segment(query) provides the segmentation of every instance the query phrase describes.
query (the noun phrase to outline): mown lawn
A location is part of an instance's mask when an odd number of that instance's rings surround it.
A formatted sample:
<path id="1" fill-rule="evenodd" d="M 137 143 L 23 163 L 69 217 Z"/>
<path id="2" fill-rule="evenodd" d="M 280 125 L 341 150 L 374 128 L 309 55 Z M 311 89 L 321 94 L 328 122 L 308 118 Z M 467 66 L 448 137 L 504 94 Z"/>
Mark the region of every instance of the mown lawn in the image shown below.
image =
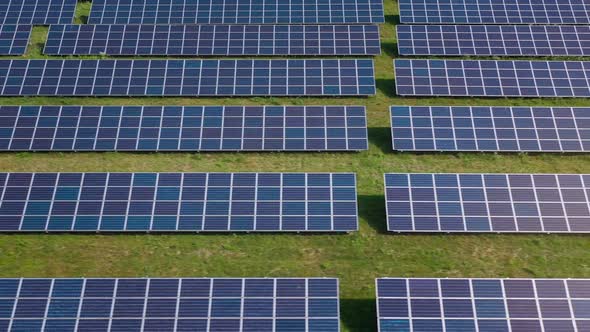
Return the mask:
<path id="1" fill-rule="evenodd" d="M 396 51 L 394 25 L 396 21 L 397 2 L 385 0 L 387 23 L 381 26 L 383 54 L 375 59 L 378 94 L 369 98 L 24 98 L 0 98 L 0 104 L 165 105 L 237 105 L 342 104 L 367 105 L 368 111 L 370 150 L 359 153 L 32 153 L 5 153 L 0 155 L 0 170 L 5 171 L 157 171 L 181 172 L 196 171 L 357 172 L 358 178 L 360 217 L 360 231 L 349 235 L 286 235 L 276 234 L 208 235 L 0 235 L 0 277 L 150 276 L 327 276 L 341 278 L 341 311 L 343 331 L 371 331 L 376 329 L 374 294 L 374 278 L 384 276 L 427 277 L 590 277 L 590 238 L 586 236 L 546 235 L 398 235 L 386 233 L 383 188 L 383 172 L 515 172 L 590 173 L 590 156 L 561 154 L 395 153 L 391 151 L 388 106 L 395 104 L 424 105 L 507 105 L 590 106 L 589 99 L 487 99 L 465 98 L 399 98 L 395 96 L 392 61 Z M 46 28 L 37 28 L 27 57 L 40 57 Z M 79 3 L 77 22 L 83 23 L 90 7 L 89 3 Z"/>

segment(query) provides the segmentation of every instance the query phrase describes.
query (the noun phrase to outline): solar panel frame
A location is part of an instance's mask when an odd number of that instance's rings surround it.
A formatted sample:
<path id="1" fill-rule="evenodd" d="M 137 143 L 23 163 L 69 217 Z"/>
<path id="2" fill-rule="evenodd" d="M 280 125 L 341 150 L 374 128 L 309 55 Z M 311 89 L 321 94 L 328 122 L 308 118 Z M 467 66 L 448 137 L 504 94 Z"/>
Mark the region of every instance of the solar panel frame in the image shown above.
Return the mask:
<path id="1" fill-rule="evenodd" d="M 398 25 L 396 28 L 399 54 L 404 56 L 427 55 L 462 56 L 468 55 L 487 56 L 590 56 L 590 26 L 554 25 Z"/>
<path id="2" fill-rule="evenodd" d="M 64 24 L 73 23 L 77 1 L 75 0 L 5 0 L 0 5 L 0 24 L 22 24 L 37 25 Z"/>
<path id="3" fill-rule="evenodd" d="M 509 278 L 407 278 L 390 277 L 375 279 L 378 332 L 389 332 L 407 330 L 436 332 L 449 331 L 514 332 L 547 331 L 568 331 L 585 330 L 590 324 L 584 311 L 590 296 L 590 279 Z"/>
<path id="4" fill-rule="evenodd" d="M 396 89 L 397 95 L 432 96 L 533 97 L 590 97 L 590 62 L 582 61 L 513 61 L 505 60 L 501 61 L 491 60 L 446 60 L 394 59 Z"/>
<path id="5" fill-rule="evenodd" d="M 590 151 L 590 114 L 590 108 L 578 107 L 553 107 L 447 106 L 390 106 L 392 145 L 394 151 L 447 151 L 522 152 L 561 152 L 576 153 Z"/>
<path id="6" fill-rule="evenodd" d="M 163 2 L 149 2 L 145 0 L 97 0 L 92 2 L 92 7 L 88 20 L 88 24 L 247 24 L 347 24 L 380 23 L 385 22 L 382 0 L 305 0 L 295 3 L 282 3 L 278 0 L 229 0 L 225 1 L 209 0 L 188 1 L 184 0 L 175 0 Z"/>
<path id="7" fill-rule="evenodd" d="M 590 175 L 584 174 L 466 173 L 386 173 L 384 176 L 387 223 L 387 231 L 401 233 L 554 233 L 582 234 L 590 233 L 590 207 L 587 184 L 590 183 Z M 401 181 L 400 185 L 395 185 L 395 181 Z"/>
<path id="8" fill-rule="evenodd" d="M 304 233 L 349 232 L 358 230 L 358 209 L 355 173 L 0 173 L 2 200 L 0 204 L 0 232 L 17 233 L 38 232 L 53 233 L 160 233 L 181 232 L 192 233 L 289 232 Z"/>
<path id="9" fill-rule="evenodd" d="M 45 45 L 44 54 L 53 55 L 151 55 L 210 56 L 229 55 L 233 56 L 314 55 L 333 55 L 360 56 L 380 54 L 380 42 L 379 27 L 375 25 L 51 25 Z"/>
<path id="10" fill-rule="evenodd" d="M 13 306 L 6 317 L 0 318 L 0 326 L 10 330 L 24 330 L 32 332 L 52 329 L 62 331 L 87 330 L 161 331 L 214 330 L 251 331 L 282 330 L 320 332 L 338 332 L 340 327 L 339 279 L 333 278 L 250 278 L 24 278 L 0 278 L 0 301 Z"/>
<path id="11" fill-rule="evenodd" d="M 21 55 L 25 54 L 31 33 L 32 25 L 0 25 L 0 55 Z"/>
<path id="12" fill-rule="evenodd" d="M 400 21 L 403 24 L 442 24 L 446 23 L 453 24 L 590 24 L 590 4 L 586 2 L 576 3 L 565 0 L 462 0 L 458 1 L 448 0 L 431 1 L 427 0 L 399 0 L 398 5 Z"/>
<path id="13" fill-rule="evenodd" d="M 363 106 L 147 106 L 0 106 L 0 151 L 359 151 L 368 149 L 366 110 Z"/>
<path id="14" fill-rule="evenodd" d="M 281 96 L 372 95 L 376 93 L 374 72 L 372 59 L 337 59 L 243 60 L 120 60 L 0 60 L 0 95 L 5 96 Z"/>

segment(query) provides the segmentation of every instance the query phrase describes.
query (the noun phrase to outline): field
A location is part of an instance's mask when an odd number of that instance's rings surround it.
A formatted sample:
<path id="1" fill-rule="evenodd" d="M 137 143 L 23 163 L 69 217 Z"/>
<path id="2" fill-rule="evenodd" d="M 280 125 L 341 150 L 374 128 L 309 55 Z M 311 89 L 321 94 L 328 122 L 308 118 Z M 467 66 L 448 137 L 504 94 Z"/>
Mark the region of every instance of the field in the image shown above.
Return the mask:
<path id="1" fill-rule="evenodd" d="M 1 105 L 43 104 L 54 105 L 297 105 L 366 105 L 368 110 L 370 150 L 359 153 L 8 153 L 0 154 L 0 170 L 5 171 L 98 171 L 241 172 L 356 172 L 358 177 L 360 220 L 360 231 L 346 235 L 249 234 L 237 235 L 41 235 L 0 235 L 0 277 L 195 276 L 294 276 L 327 276 L 340 278 L 341 312 L 343 331 L 376 331 L 374 278 L 384 276 L 431 277 L 590 277 L 590 237 L 562 235 L 397 235 L 386 232 L 383 190 L 383 172 L 503 172 L 590 173 L 590 155 L 570 154 L 395 153 L 391 149 L 388 113 L 388 105 L 501 105 L 590 106 L 589 99 L 499 99 L 455 98 L 400 98 L 395 96 L 392 60 L 396 55 L 394 26 L 397 20 L 397 2 L 385 0 L 386 23 L 381 26 L 383 52 L 375 61 L 378 93 L 370 98 L 16 98 L 0 98 Z M 40 58 L 46 28 L 35 28 L 33 40 L 27 58 Z M 91 4 L 79 3 L 77 23 L 83 22 Z"/>

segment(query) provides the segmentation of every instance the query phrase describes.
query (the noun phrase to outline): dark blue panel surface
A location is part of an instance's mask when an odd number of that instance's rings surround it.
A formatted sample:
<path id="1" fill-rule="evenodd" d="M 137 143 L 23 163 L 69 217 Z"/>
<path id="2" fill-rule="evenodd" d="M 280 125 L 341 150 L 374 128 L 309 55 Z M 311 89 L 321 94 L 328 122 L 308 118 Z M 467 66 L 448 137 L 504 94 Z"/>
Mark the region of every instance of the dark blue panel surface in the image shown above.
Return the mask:
<path id="1" fill-rule="evenodd" d="M 586 0 L 577 1 L 561 0 L 439 0 L 435 1 L 429 0 L 399 0 L 400 23 L 413 23 L 418 24 L 422 23 L 435 24 L 442 23 L 463 24 L 590 24 L 590 3 Z"/>
<path id="2" fill-rule="evenodd" d="M 27 45 L 30 37 L 32 26 L 30 25 L 16 25 L 7 24 L 3 25 L 0 25 L 0 55 L 23 55 L 26 51 Z"/>
<path id="3" fill-rule="evenodd" d="M 453 106 L 449 107 L 391 106 L 392 137 L 393 149 L 401 151 L 488 151 L 511 152 L 583 152 L 590 151 L 590 108 L 546 107 L 483 107 Z"/>
<path id="4" fill-rule="evenodd" d="M 407 174 L 392 173 L 385 175 L 385 188 L 388 230 L 394 232 L 466 232 L 481 233 L 486 232 L 509 233 L 590 233 L 590 205 L 587 192 L 590 184 L 590 175 L 556 174 L 435 174 L 424 173 Z"/>
<path id="5" fill-rule="evenodd" d="M 15 232 L 231 232 L 281 232 L 348 232 L 358 229 L 356 187 L 355 175 L 351 173 L 1 173 L 0 178 L 3 194 L 0 206 L 0 231 Z"/>
<path id="6" fill-rule="evenodd" d="M 144 331 L 273 331 L 312 332 L 339 332 L 339 311 L 338 278 L 231 278 L 123 279 L 0 279 L 0 322 L 5 321 L 0 327 L 8 331 Z M 59 289 L 72 284 L 77 286 L 65 296 L 49 294 L 46 289 Z"/>
<path id="7" fill-rule="evenodd" d="M 469 60 L 406 60 L 398 59 L 394 61 L 397 95 L 435 96 L 536 97 L 590 97 L 590 62 L 576 61 L 503 61 L 485 60 L 481 61 Z"/>
<path id="8" fill-rule="evenodd" d="M 590 26 L 520 25 L 397 25 L 398 50 L 401 55 L 436 55 L 459 56 L 469 55 L 488 56 L 586 56 L 590 55 Z"/>
<path id="9" fill-rule="evenodd" d="M 3 0 L 0 4 L 0 24 L 33 24 L 38 25 L 61 24 L 66 24 L 73 23 L 77 0 Z"/>
<path id="10" fill-rule="evenodd" d="M 367 150 L 368 146 L 365 107 L 358 106 L 181 106 L 22 106 L 0 106 L 0 150 L 13 151 L 247 151 L 349 151 Z"/>
<path id="11" fill-rule="evenodd" d="M 378 323 L 380 332 L 390 332 L 409 331 L 412 326 L 414 331 L 443 331 L 443 325 L 449 331 L 484 331 L 488 332 L 527 331 L 575 331 L 574 326 L 586 321 L 589 317 L 587 309 L 590 302 L 590 279 L 458 279 L 378 278 L 376 282 Z"/>
<path id="12" fill-rule="evenodd" d="M 97 0 L 92 2 L 92 7 L 88 23 L 93 24 L 301 24 L 380 23 L 384 22 L 383 4 L 382 0 L 305 0 L 294 2 L 286 2 L 278 0 L 198 0 L 194 1 L 180 0 L 157 0 L 153 1 L 141 0 Z"/>
<path id="13" fill-rule="evenodd" d="M 332 60 L 0 60 L 0 95 L 5 96 L 213 96 L 269 96 L 370 95 L 375 94 L 375 82 L 372 60 L 337 60 Z"/>
<path id="14" fill-rule="evenodd" d="M 192 56 L 197 55 L 206 56 L 221 55 L 244 56 L 260 55 L 264 56 L 279 55 L 375 55 L 380 54 L 379 28 L 375 25 L 51 25 L 43 53 L 57 55 L 175 55 Z"/>

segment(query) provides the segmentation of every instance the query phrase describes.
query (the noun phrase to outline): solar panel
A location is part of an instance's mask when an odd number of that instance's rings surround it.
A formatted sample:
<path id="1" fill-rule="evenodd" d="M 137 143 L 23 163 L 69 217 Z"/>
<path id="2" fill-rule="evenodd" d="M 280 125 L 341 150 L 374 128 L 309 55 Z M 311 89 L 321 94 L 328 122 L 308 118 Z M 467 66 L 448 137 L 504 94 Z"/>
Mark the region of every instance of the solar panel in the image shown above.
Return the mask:
<path id="1" fill-rule="evenodd" d="M 375 83 L 372 60 L 361 60 L 299 60 L 290 60 L 0 60 L 0 87 L 2 96 L 276 96 L 289 95 L 293 96 L 314 95 L 375 95 Z"/>
<path id="2" fill-rule="evenodd" d="M 436 96 L 532 97 L 590 97 L 590 62 L 576 61 L 505 61 L 485 60 L 481 61 L 467 60 L 404 60 L 396 59 L 394 63 L 397 93 L 401 95 Z"/>
<path id="3" fill-rule="evenodd" d="M 458 56 L 463 55 L 496 56 L 590 56 L 590 26 L 557 26 L 547 25 L 543 26 L 525 25 L 397 25 L 398 50 L 401 55 L 437 55 Z"/>
<path id="4" fill-rule="evenodd" d="M 55 55 L 96 55 L 100 54 L 117 55 L 231 55 L 235 56 L 256 55 L 380 55 L 380 45 L 379 28 L 375 25 L 51 25 L 43 53 Z"/>
<path id="5" fill-rule="evenodd" d="M 485 232 L 558 233 L 590 233 L 590 214 L 588 196 L 590 175 L 555 174 L 408 174 L 391 173 L 385 175 L 388 230 L 396 232 Z"/>
<path id="6" fill-rule="evenodd" d="M 0 173 L 3 194 L 0 206 L 0 231 L 11 232 L 226 232 L 345 232 L 354 231 L 358 229 L 355 173 L 350 173 Z"/>
<path id="7" fill-rule="evenodd" d="M 391 106 L 392 135 L 393 149 L 403 151 L 491 151 L 514 152 L 581 152 L 590 151 L 590 108 L 544 107 L 483 107 L 455 106 L 447 107 Z"/>
<path id="8" fill-rule="evenodd" d="M 36 25 L 65 24 L 72 23 L 74 18 L 77 0 L 3 0 L 0 4 L 0 24 L 31 24 Z"/>
<path id="9" fill-rule="evenodd" d="M 554 0 L 439 0 L 435 1 L 429 0 L 399 0 L 400 23 L 414 23 L 419 24 L 423 23 L 436 24 L 442 23 L 461 24 L 585 24 L 590 24 L 590 2 L 586 1 Z"/>
<path id="10" fill-rule="evenodd" d="M 425 332 L 461 331 L 466 332 L 526 332 L 557 331 L 561 332 L 588 331 L 590 327 L 590 279 L 506 279 L 488 278 L 484 279 L 454 278 L 445 279 L 435 278 L 381 278 L 376 280 L 379 332 L 406 331 Z"/>
<path id="11" fill-rule="evenodd" d="M 359 106 L 154 106 L 0 106 L 0 150 L 11 151 L 221 151 L 353 151 L 368 149 L 367 130 L 365 107 Z"/>
<path id="12" fill-rule="evenodd" d="M 30 25 L 0 25 L 0 55 L 21 55 L 25 54 L 28 42 L 30 37 L 32 26 Z"/>
<path id="13" fill-rule="evenodd" d="M 384 23 L 383 0 L 304 0 L 287 2 L 278 0 L 195 0 L 191 1 L 183 0 L 93 0 L 88 24 L 301 24 L 335 24 Z"/>
<path id="14" fill-rule="evenodd" d="M 92 278 L 48 279 L 25 278 L 21 279 L 0 279 L 0 302 L 3 314 L 0 318 L 0 329 L 4 331 L 25 331 L 30 332 L 53 331 L 157 331 L 161 332 L 184 331 L 280 331 L 339 332 L 339 292 L 338 279 L 332 278 Z"/>

